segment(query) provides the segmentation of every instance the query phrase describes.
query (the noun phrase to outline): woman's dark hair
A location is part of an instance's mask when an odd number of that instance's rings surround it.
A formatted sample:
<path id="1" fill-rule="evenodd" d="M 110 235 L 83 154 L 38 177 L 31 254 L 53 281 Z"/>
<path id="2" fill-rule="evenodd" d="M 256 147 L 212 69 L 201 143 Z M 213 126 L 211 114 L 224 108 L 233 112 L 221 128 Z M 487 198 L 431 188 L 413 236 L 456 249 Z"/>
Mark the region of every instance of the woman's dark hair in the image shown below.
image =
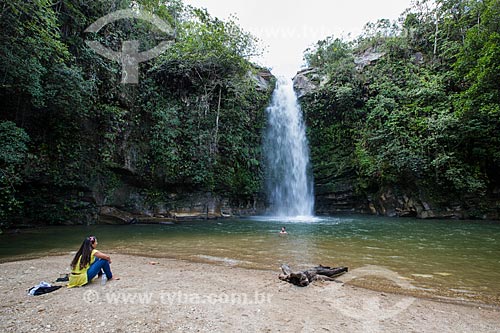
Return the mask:
<path id="1" fill-rule="evenodd" d="M 77 252 L 71 263 L 71 269 L 75 269 L 77 263 L 80 258 L 79 268 L 82 269 L 88 265 L 89 263 L 90 265 L 91 254 L 93 249 L 92 244 L 94 244 L 96 240 L 95 236 L 88 236 L 83 242 L 80 248 Z"/>

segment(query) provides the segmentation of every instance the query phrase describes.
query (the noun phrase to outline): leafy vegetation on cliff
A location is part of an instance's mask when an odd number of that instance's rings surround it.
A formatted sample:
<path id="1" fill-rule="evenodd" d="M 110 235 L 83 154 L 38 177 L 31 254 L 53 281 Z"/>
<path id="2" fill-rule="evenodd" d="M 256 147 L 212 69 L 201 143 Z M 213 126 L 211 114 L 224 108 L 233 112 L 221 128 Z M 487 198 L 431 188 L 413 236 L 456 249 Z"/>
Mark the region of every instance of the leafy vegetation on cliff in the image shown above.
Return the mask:
<path id="1" fill-rule="evenodd" d="M 97 206 L 117 202 L 121 205 L 133 207 L 138 203 L 116 199 L 116 188 L 133 187 L 140 193 L 143 209 L 159 201 L 168 202 L 168 195 L 198 191 L 214 193 L 234 201 L 250 199 L 259 193 L 261 179 L 260 156 L 260 133 L 265 121 L 264 110 L 273 87 L 270 79 L 267 86 L 258 81 L 259 70 L 246 59 L 257 52 L 255 40 L 232 21 L 222 21 L 212 17 L 205 11 L 185 6 L 180 0 L 156 1 L 106 0 L 102 1 L 48 0 L 22 1 L 3 1 L 0 5 L 0 139 L 0 218 L 3 223 L 26 220 L 56 223 L 70 220 L 81 222 L 95 218 Z M 167 38 L 172 40 L 170 48 L 159 57 L 140 64 L 138 85 L 120 85 L 121 64 L 103 58 L 85 44 L 86 39 L 95 40 L 119 52 L 123 40 L 141 40 L 140 51 L 148 50 Z M 146 21 L 133 19 L 119 20 L 109 24 L 95 34 L 84 33 L 85 29 L 96 20 L 113 11 L 127 8 L 150 11 L 173 27 L 173 35 L 167 36 Z"/>
<path id="2" fill-rule="evenodd" d="M 370 196 L 382 193 L 385 188 L 399 189 L 404 193 L 429 200 L 443 207 L 457 203 L 470 210 L 469 216 L 482 216 L 493 208 L 493 216 L 497 216 L 495 202 L 500 185 L 500 0 L 446 0 L 417 2 L 402 15 L 398 23 L 383 20 L 367 25 L 364 33 L 355 41 L 340 40 L 332 37 L 320 42 L 304 54 L 309 66 L 315 69 L 310 76 L 317 88 L 302 98 L 302 104 L 307 118 L 318 196 L 348 191 L 350 186 L 342 187 L 339 179 L 348 179 L 357 194 Z"/>

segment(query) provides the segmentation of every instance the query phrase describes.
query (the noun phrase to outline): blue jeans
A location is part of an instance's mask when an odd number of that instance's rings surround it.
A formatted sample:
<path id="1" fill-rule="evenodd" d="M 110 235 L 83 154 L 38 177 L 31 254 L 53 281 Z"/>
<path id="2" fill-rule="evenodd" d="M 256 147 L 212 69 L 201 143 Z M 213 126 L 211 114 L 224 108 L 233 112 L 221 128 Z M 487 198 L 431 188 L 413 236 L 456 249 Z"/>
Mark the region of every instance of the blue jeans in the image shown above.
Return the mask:
<path id="1" fill-rule="evenodd" d="M 110 279 L 112 278 L 112 275 L 109 263 L 108 261 L 103 259 L 97 258 L 95 258 L 95 262 L 91 265 L 87 271 L 87 275 L 88 281 L 89 282 L 102 270 L 109 280 Z"/>

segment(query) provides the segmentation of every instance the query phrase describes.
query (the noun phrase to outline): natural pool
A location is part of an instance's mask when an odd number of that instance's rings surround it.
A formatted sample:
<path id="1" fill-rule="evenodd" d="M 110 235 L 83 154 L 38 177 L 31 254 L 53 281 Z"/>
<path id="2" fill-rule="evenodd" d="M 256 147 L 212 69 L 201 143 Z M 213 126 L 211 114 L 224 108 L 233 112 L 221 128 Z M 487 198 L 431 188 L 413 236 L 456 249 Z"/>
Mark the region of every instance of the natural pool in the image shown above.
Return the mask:
<path id="1" fill-rule="evenodd" d="M 380 266 L 395 272 L 404 280 L 416 287 L 417 294 L 500 304 L 500 223 L 485 221 L 467 221 L 398 219 L 358 216 L 317 217 L 306 221 L 261 217 L 207 221 L 180 222 L 172 225 L 79 226 L 51 227 L 24 230 L 20 233 L 0 235 L 0 262 L 65 253 L 76 250 L 85 236 L 92 234 L 98 237 L 100 250 L 107 252 L 174 258 L 192 261 L 280 271 L 279 266 L 286 262 L 294 269 L 305 269 L 320 264 L 331 266 L 348 266 L 351 270 L 369 265 Z M 387 290 L 391 288 L 382 281 L 376 282 L 360 279 L 356 284 Z M 281 237 L 278 233 L 282 225 L 287 227 L 288 235 Z"/>

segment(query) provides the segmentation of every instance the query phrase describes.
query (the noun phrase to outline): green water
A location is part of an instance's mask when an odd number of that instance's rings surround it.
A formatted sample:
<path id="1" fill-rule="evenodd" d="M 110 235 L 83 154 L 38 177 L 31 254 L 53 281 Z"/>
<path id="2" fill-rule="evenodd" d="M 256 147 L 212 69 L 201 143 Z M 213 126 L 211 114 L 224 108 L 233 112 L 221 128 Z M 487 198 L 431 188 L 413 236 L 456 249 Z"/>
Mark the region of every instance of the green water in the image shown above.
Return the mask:
<path id="1" fill-rule="evenodd" d="M 77 249 L 85 236 L 92 234 L 98 236 L 100 249 L 104 252 L 122 253 L 183 259 L 192 261 L 279 271 L 279 266 L 286 262 L 294 269 L 304 269 L 320 264 L 332 266 L 348 266 L 351 270 L 368 265 L 376 265 L 392 270 L 411 283 L 422 295 L 443 297 L 500 304 L 500 226 L 499 222 L 475 221 L 452 221 L 401 219 L 349 216 L 345 217 L 318 218 L 307 222 L 274 220 L 262 218 L 185 222 L 172 225 L 144 225 L 72 227 L 52 227 L 24 230 L 19 234 L 0 235 L 0 262 L 56 254 L 67 253 Z M 278 234 L 281 226 L 286 226 L 290 235 L 282 236 Z"/>

